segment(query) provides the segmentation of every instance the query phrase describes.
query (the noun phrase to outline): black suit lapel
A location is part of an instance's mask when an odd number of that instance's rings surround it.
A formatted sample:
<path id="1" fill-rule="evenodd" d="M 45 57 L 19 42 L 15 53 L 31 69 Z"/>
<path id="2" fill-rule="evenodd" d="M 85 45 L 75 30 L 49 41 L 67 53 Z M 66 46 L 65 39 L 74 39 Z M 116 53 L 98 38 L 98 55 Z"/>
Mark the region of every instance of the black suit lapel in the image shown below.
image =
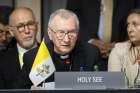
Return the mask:
<path id="1" fill-rule="evenodd" d="M 21 69 L 19 59 L 18 51 L 17 47 L 14 47 L 12 51 L 11 49 L 12 58 L 13 57 L 11 62 L 14 62 L 12 63 L 14 67 L 15 65 L 15 69 L 16 67 L 18 72 L 22 70 Z"/>

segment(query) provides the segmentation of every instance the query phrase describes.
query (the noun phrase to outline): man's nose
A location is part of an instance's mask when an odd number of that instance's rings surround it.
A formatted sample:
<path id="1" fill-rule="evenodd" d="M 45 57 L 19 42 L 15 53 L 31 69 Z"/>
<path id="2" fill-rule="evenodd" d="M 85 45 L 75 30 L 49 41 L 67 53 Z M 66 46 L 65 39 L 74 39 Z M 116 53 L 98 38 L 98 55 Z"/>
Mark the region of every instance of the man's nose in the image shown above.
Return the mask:
<path id="1" fill-rule="evenodd" d="M 23 27 L 25 28 L 25 32 L 24 30 L 25 33 L 29 33 L 30 31 L 29 27 L 27 26 Z"/>
<path id="2" fill-rule="evenodd" d="M 5 42 L 7 38 L 6 39 L 6 35 L 3 35 L 2 37 L 2 41 Z"/>
<path id="3" fill-rule="evenodd" d="M 68 34 L 65 34 L 64 39 L 65 42 L 69 42 L 70 38 L 69 38 Z"/>
<path id="4" fill-rule="evenodd" d="M 129 25 L 127 28 L 128 33 L 135 31 L 134 30 L 134 26 L 133 25 Z"/>

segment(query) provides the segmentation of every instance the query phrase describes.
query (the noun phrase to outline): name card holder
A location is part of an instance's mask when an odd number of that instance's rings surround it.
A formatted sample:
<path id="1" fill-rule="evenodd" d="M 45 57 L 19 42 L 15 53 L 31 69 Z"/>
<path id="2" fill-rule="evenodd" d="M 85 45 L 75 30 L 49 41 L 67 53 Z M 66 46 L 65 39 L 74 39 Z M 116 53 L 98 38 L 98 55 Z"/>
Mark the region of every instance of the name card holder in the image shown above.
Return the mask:
<path id="1" fill-rule="evenodd" d="M 55 88 L 58 89 L 72 89 L 77 90 L 81 89 L 86 90 L 103 89 L 124 89 L 126 88 L 125 79 L 125 74 L 124 76 L 123 72 L 55 72 Z"/>

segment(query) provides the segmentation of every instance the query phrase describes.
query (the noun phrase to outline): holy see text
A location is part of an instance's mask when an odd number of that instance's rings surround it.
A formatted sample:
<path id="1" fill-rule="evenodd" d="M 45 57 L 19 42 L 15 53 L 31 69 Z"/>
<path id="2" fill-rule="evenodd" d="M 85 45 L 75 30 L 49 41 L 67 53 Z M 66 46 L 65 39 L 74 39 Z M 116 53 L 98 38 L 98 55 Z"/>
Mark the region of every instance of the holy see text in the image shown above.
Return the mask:
<path id="1" fill-rule="evenodd" d="M 82 77 L 77 77 L 77 83 L 102 83 L 103 81 L 103 77 L 98 77 L 92 76 L 94 77 L 90 77 L 80 76 Z"/>

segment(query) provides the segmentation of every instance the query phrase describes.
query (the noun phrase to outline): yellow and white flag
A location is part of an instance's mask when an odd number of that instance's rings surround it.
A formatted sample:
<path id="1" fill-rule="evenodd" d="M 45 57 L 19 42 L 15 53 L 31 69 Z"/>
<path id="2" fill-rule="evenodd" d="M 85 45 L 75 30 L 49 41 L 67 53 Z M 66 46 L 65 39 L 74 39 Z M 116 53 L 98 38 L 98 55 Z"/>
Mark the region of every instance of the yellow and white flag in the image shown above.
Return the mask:
<path id="1" fill-rule="evenodd" d="M 55 67 L 52 60 L 47 47 L 45 43 L 45 40 L 43 39 L 40 46 L 35 59 L 33 65 L 31 69 L 31 71 L 29 75 L 29 77 L 33 84 L 36 86 L 38 85 L 54 73 L 55 69 Z"/>

